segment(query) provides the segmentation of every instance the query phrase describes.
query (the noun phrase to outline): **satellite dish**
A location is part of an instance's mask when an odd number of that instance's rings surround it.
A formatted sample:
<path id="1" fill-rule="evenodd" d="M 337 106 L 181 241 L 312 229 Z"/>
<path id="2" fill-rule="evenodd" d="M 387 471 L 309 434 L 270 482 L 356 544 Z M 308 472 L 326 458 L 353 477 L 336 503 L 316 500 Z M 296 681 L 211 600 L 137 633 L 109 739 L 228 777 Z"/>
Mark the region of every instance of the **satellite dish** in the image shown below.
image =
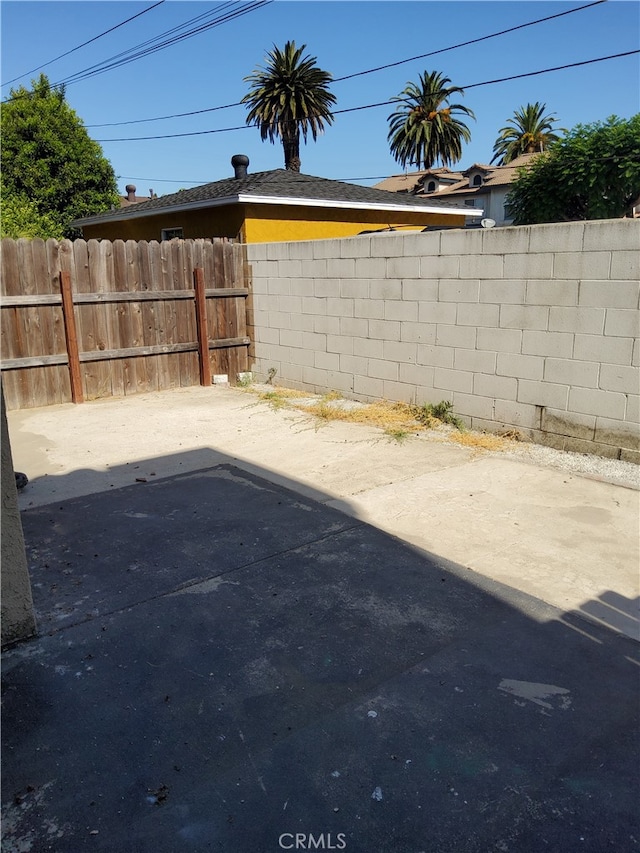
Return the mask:
<path id="1" fill-rule="evenodd" d="M 491 228 L 495 227 L 496 223 L 495 220 L 489 218 L 485 218 L 481 220 L 481 226 L 484 228 Z"/>

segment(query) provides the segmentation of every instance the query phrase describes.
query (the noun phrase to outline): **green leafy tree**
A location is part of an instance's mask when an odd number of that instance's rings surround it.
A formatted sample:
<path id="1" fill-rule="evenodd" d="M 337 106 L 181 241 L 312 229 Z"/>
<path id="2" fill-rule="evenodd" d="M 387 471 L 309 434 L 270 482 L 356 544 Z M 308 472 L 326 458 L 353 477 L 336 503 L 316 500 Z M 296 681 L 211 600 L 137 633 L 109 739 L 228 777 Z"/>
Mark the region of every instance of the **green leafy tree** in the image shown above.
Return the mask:
<path id="1" fill-rule="evenodd" d="M 388 139 L 391 153 L 404 169 L 408 164 L 429 170 L 439 160 L 444 167 L 461 160 L 462 155 L 462 143 L 471 141 L 471 133 L 468 127 L 458 116 L 462 115 L 475 119 L 473 111 L 459 103 L 450 103 L 451 96 L 464 93 L 462 88 L 448 85 L 452 81 L 438 72 L 420 74 L 419 84 L 409 83 L 401 94 L 392 98 L 398 105 L 393 113 L 388 117 L 389 127 Z"/>
<path id="2" fill-rule="evenodd" d="M 640 113 L 627 120 L 613 116 L 605 121 L 576 126 L 554 145 L 550 151 L 534 158 L 529 165 L 521 169 L 507 197 L 508 209 L 516 225 L 566 221 L 617 218 L 632 215 L 633 207 L 640 199 Z"/>
<path id="3" fill-rule="evenodd" d="M 0 208 L 0 236 L 15 238 L 34 238 L 39 237 L 43 239 L 53 238 L 62 239 L 64 235 L 61 226 L 53 215 L 46 213 L 40 213 L 35 203 L 31 201 L 25 196 L 15 195 L 2 188 Z"/>
<path id="4" fill-rule="evenodd" d="M 32 90 L 22 87 L 11 91 L 9 100 L 2 105 L 2 134 L 0 140 L 3 194 L 18 220 L 22 217 L 47 229 L 54 223 L 61 234 L 74 237 L 70 224 L 74 219 L 103 212 L 119 201 L 114 171 L 98 143 L 91 139 L 78 116 L 65 100 L 64 88 L 52 88 L 46 76 L 41 74 L 39 79 L 32 81 Z"/>
<path id="5" fill-rule="evenodd" d="M 316 140 L 318 135 L 324 132 L 324 126 L 334 123 L 331 110 L 337 99 L 328 89 L 332 76 L 317 66 L 315 57 L 303 56 L 306 44 L 297 49 L 294 41 L 287 41 L 283 51 L 276 47 L 267 55 L 267 62 L 264 68 L 259 67 L 244 80 L 251 84 L 250 92 L 241 100 L 250 108 L 245 123 L 259 127 L 262 140 L 268 139 L 273 143 L 277 139 L 281 140 L 284 151 L 285 168 L 294 171 L 300 171 L 300 135 L 306 141 L 309 133 Z"/>
<path id="6" fill-rule="evenodd" d="M 491 162 L 498 161 L 498 165 L 506 165 L 519 156 L 525 154 L 545 151 L 560 138 L 553 126 L 558 121 L 553 114 L 545 115 L 546 105 L 536 102 L 516 110 L 513 117 L 507 120 L 507 126 L 502 128 L 493 147 L 494 155 Z M 561 133 L 566 133 L 566 129 L 558 128 Z"/>

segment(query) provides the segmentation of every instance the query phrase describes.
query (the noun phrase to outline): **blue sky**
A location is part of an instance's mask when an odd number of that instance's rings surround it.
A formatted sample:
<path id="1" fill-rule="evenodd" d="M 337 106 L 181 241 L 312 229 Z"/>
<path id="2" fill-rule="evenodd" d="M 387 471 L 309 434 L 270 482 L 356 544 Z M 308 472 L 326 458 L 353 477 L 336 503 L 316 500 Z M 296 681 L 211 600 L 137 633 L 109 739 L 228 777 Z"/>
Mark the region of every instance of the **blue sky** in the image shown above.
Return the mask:
<path id="1" fill-rule="evenodd" d="M 240 106 L 195 116 L 108 127 L 98 125 L 152 118 L 235 103 L 248 91 L 243 78 L 264 62 L 266 51 L 291 39 L 300 44 L 335 78 L 416 56 L 585 5 L 589 2 L 423 2 L 369 2 L 277 0 L 243 16 L 127 65 L 67 86 L 67 98 L 114 167 L 122 193 L 126 183 L 135 183 L 141 196 L 151 188 L 160 195 L 232 175 L 230 157 L 241 152 L 250 156 L 250 172 L 283 167 L 282 145 L 261 141 L 258 129 L 245 127 L 246 108 Z M 476 113 L 476 121 L 469 121 L 473 141 L 465 146 L 460 168 L 491 160 L 494 140 L 514 111 L 529 102 L 543 101 L 564 127 L 601 120 L 612 114 L 627 118 L 640 111 L 640 57 L 636 55 L 477 88 L 476 83 L 639 49 L 640 5 L 634 0 L 610 0 L 597 6 L 483 42 L 332 84 L 338 110 L 386 101 L 425 71 L 438 70 L 466 89 L 462 102 Z M 41 72 L 27 73 L 158 2 L 36 2 L 5 0 L 1 1 L 2 82 L 27 74 L 2 90 L 3 97 Z M 389 153 L 387 141 L 389 106 L 383 106 L 339 115 L 323 136 L 301 148 L 302 172 L 345 180 L 380 178 L 401 171 Z M 222 3 L 168 0 L 126 25 L 42 69 L 55 83 L 208 11 L 220 7 Z M 207 131 L 233 126 L 241 130 L 145 141 L 106 141 L 124 138 Z"/>

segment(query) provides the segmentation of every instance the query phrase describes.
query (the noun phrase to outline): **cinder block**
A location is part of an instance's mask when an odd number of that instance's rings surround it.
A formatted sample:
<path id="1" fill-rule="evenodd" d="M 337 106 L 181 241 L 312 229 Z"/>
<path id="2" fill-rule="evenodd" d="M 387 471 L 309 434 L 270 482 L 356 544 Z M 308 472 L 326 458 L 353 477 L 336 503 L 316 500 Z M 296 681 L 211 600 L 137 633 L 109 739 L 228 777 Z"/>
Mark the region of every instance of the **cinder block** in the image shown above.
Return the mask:
<path id="1" fill-rule="evenodd" d="M 498 399 L 515 401 L 517 396 L 518 382 L 515 378 L 477 373 L 474 376 L 473 389 L 473 393 L 479 396 Z"/>
<path id="2" fill-rule="evenodd" d="M 538 356 L 523 355 L 516 353 L 507 353 L 501 352 L 497 354 L 496 373 L 501 375 L 533 380 L 538 380 L 542 379 L 544 372 L 545 358 Z"/>
<path id="3" fill-rule="evenodd" d="M 626 396 L 621 393 L 592 389 L 574 387 L 569 391 L 568 410 L 572 412 L 576 412 L 623 420 L 626 406 Z"/>
<path id="4" fill-rule="evenodd" d="M 368 359 L 341 353 L 340 356 L 340 371 L 344 373 L 348 373 L 354 376 L 359 375 L 366 376 Z"/>
<path id="5" fill-rule="evenodd" d="M 526 282 L 523 280 L 484 280 L 480 282 L 480 302 L 502 304 L 502 303 L 517 304 L 523 303 L 525 299 Z"/>
<path id="6" fill-rule="evenodd" d="M 397 402 L 412 403 L 415 399 L 415 389 L 413 385 L 408 384 L 397 381 L 383 380 L 383 399 Z"/>
<path id="7" fill-rule="evenodd" d="M 340 357 L 338 353 L 322 352 L 314 352 L 314 367 L 326 370 L 339 371 L 339 361 Z"/>
<path id="8" fill-rule="evenodd" d="M 323 334 L 308 332 L 302 332 L 302 347 L 311 351 L 326 351 L 327 347 L 327 336 Z"/>
<path id="9" fill-rule="evenodd" d="M 483 249 L 483 253 L 489 255 L 520 254 L 526 253 L 530 250 L 529 246 L 530 238 L 530 228 L 524 227 L 505 227 L 501 228 L 489 229 L 483 232 L 483 238 L 482 243 Z"/>
<path id="10" fill-rule="evenodd" d="M 459 391 L 470 394 L 473 393 L 473 373 L 464 371 L 435 367 L 434 370 L 434 387 L 449 391 Z"/>
<path id="11" fill-rule="evenodd" d="M 494 279 L 503 277 L 504 264 L 504 260 L 503 256 L 497 255 L 488 255 L 484 254 L 475 256 L 460 256 L 460 270 L 459 274 L 461 279 Z"/>
<path id="12" fill-rule="evenodd" d="M 605 337 L 601 336 L 576 334 L 574 344 L 573 357 L 578 360 L 597 361 L 606 363 L 630 365 L 632 356 L 634 342 L 632 338 Z"/>
<path id="13" fill-rule="evenodd" d="M 312 319 L 312 324 L 311 328 L 305 327 L 305 331 L 311 331 L 322 334 L 329 334 L 336 335 L 341 334 L 341 326 L 342 318 L 332 316 L 316 315 L 304 315 L 306 319 Z"/>
<path id="14" fill-rule="evenodd" d="M 551 383 L 520 379 L 518 381 L 517 402 L 527 403 L 537 406 L 544 406 L 556 409 L 566 410 L 569 392 L 569 386 Z"/>
<path id="15" fill-rule="evenodd" d="M 333 259 L 341 257 L 341 246 L 343 241 L 337 239 L 313 240 L 313 257 L 321 259 Z"/>
<path id="16" fill-rule="evenodd" d="M 392 362 L 403 362 L 416 363 L 418 345 L 414 343 L 399 342 L 391 341 L 383 341 L 383 358 Z"/>
<path id="17" fill-rule="evenodd" d="M 600 364 L 595 362 L 580 361 L 572 359 L 545 358 L 544 381 L 597 389 Z"/>
<path id="18" fill-rule="evenodd" d="M 340 257 L 345 258 L 352 258 L 369 257 L 371 249 L 371 239 L 370 235 L 361 235 L 346 239 L 340 240 Z"/>
<path id="19" fill-rule="evenodd" d="M 292 241 L 289 246 L 289 259 L 297 259 L 305 261 L 313 259 L 313 241 Z"/>
<path id="20" fill-rule="evenodd" d="M 640 222 L 636 219 L 617 219 L 613 220 L 600 220 L 588 221 L 584 223 L 584 239 L 582 248 L 586 251 L 597 251 L 604 246 L 611 251 L 636 250 L 640 244 Z"/>
<path id="21" fill-rule="evenodd" d="M 373 320 L 369 320 L 369 336 L 376 339 L 400 341 L 400 332 L 401 326 L 399 321 Z"/>
<path id="22" fill-rule="evenodd" d="M 340 297 L 328 297 L 326 300 L 326 310 L 327 314 L 342 317 L 354 316 L 354 300 Z"/>
<path id="23" fill-rule="evenodd" d="M 342 318 L 337 318 L 339 323 L 339 332 L 343 335 L 358 337 L 367 337 L 369 333 L 369 321 L 363 318 L 341 317 Z"/>
<path id="24" fill-rule="evenodd" d="M 279 333 L 279 343 L 284 346 L 299 348 L 303 348 L 303 332 L 295 330 L 285 329 L 281 329 Z"/>
<path id="25" fill-rule="evenodd" d="M 435 344 L 436 338 L 437 325 L 433 323 L 417 322 L 419 323 L 401 321 L 401 341 L 408 342 L 415 342 L 427 344 Z"/>
<path id="26" fill-rule="evenodd" d="M 335 257 L 327 259 L 327 274 L 329 278 L 344 279 L 355 277 L 356 263 L 355 259 Z"/>
<path id="27" fill-rule="evenodd" d="M 553 263 L 554 255 L 550 253 L 530 254 L 513 254 L 504 256 L 504 264 L 503 275 L 506 280 L 513 279 L 517 280 L 526 279 L 537 279 L 548 280 L 552 278 L 553 272 Z"/>
<path id="28" fill-rule="evenodd" d="M 455 349 L 452 347 L 427 345 L 418 344 L 417 349 L 416 358 L 418 363 L 435 367 L 453 368 L 454 365 Z"/>
<path id="29" fill-rule="evenodd" d="M 573 280 L 557 281 L 550 277 L 546 279 L 532 279 L 527 282 L 525 301 L 529 304 L 555 306 L 566 306 L 577 305 L 579 284 L 577 279 Z"/>
<path id="30" fill-rule="evenodd" d="M 495 352 L 481 351 L 474 349 L 463 349 L 459 348 L 454 350 L 454 357 L 453 366 L 457 369 L 492 375 L 496 373 L 496 362 L 497 356 Z"/>
<path id="31" fill-rule="evenodd" d="M 540 428 L 541 407 L 498 398 L 494 402 L 494 417 L 496 421 L 511 425 L 521 429 L 536 429 Z"/>
<path id="32" fill-rule="evenodd" d="M 267 243 L 261 243 L 259 244 L 249 244 L 246 246 L 247 256 L 247 260 L 251 263 L 257 263 L 267 259 Z"/>
<path id="33" fill-rule="evenodd" d="M 389 300 L 385 301 L 385 319 L 390 320 L 409 321 L 418 322 L 418 301 L 408 301 L 404 299 L 402 300 Z"/>
<path id="34" fill-rule="evenodd" d="M 501 305 L 499 308 L 499 325 L 503 328 L 546 330 L 548 326 L 549 312 L 549 308 L 545 306 L 529 305 Z"/>
<path id="35" fill-rule="evenodd" d="M 564 439 L 563 450 L 567 452 L 596 455 L 605 458 L 611 458 L 615 459 L 619 458 L 619 447 L 590 441 L 586 441 L 575 438 L 568 437 Z"/>
<path id="36" fill-rule="evenodd" d="M 640 306 L 640 281 L 606 280 L 600 281 L 581 281 L 579 285 L 579 305 L 591 307 L 634 309 Z"/>
<path id="37" fill-rule="evenodd" d="M 605 335 L 619 337 L 636 337 L 640 336 L 640 311 L 636 310 L 615 309 L 611 308 L 606 310 L 606 317 L 604 329 Z"/>
<path id="38" fill-rule="evenodd" d="M 573 343 L 574 337 L 571 333 L 528 330 L 524 330 L 522 341 L 522 353 L 532 355 L 550 356 L 570 358 L 573 352 Z"/>
<path id="39" fill-rule="evenodd" d="M 371 235 L 371 256 L 389 258 L 389 257 L 400 256 L 403 254 L 403 234 L 389 232 L 391 233 Z"/>
<path id="40" fill-rule="evenodd" d="M 640 393 L 640 372 L 637 367 L 622 365 L 601 364 L 600 368 L 599 381 L 599 387 L 603 390 L 635 394 Z"/>
<path id="41" fill-rule="evenodd" d="M 341 297 L 341 283 L 339 279 L 329 277 L 324 279 L 318 279 L 314 280 L 314 295 L 317 297 Z"/>
<path id="42" fill-rule="evenodd" d="M 290 363 L 283 363 L 281 366 L 280 380 L 290 383 L 297 382 L 302 382 L 302 377 L 303 367 L 299 365 L 295 365 Z M 266 373 L 266 369 L 260 372 Z"/>
<path id="43" fill-rule="evenodd" d="M 603 309 L 586 307 L 551 307 L 549 314 L 549 330 L 589 334 L 601 334 L 604 328 L 604 317 L 605 313 Z"/>
<path id="44" fill-rule="evenodd" d="M 270 311 L 268 314 L 268 322 L 270 327 L 275 328 L 286 329 L 291 328 L 291 316 L 289 313 L 276 311 Z"/>
<path id="45" fill-rule="evenodd" d="M 533 253 L 548 252 L 579 252 L 583 250 L 584 228 L 584 223 L 578 222 L 574 223 L 559 223 L 535 225 L 528 228 L 529 234 L 529 251 Z"/>
<path id="46" fill-rule="evenodd" d="M 301 310 L 303 314 L 310 314 L 314 315 L 319 314 L 326 314 L 327 305 L 325 298 L 315 297 L 311 296 L 307 297 L 303 296 L 301 304 Z"/>
<path id="47" fill-rule="evenodd" d="M 293 296 L 313 296 L 315 287 L 315 277 L 304 278 L 287 280 L 282 280 L 287 282 L 289 286 L 289 293 Z"/>
<path id="48" fill-rule="evenodd" d="M 459 275 L 460 265 L 460 257 L 457 255 L 437 256 L 424 256 L 420 258 L 420 270 L 419 275 L 426 280 L 451 279 L 457 279 Z"/>
<path id="49" fill-rule="evenodd" d="M 479 288 L 480 284 L 478 279 L 461 281 L 456 279 L 450 280 L 440 279 L 438 295 L 439 301 L 446 302 L 479 302 Z"/>
<path id="50" fill-rule="evenodd" d="M 464 327 L 453 325 L 437 324 L 436 335 L 436 344 L 438 345 L 472 349 L 476 346 L 476 327 Z"/>
<path id="51" fill-rule="evenodd" d="M 618 458 L 622 461 L 626 461 L 640 466 L 640 451 L 629 450 L 625 448 L 620 448 L 620 453 Z"/>
<path id="52" fill-rule="evenodd" d="M 385 342 L 380 340 L 376 340 L 365 337 L 353 338 L 353 355 L 369 358 L 383 358 L 384 348 Z"/>
<path id="53" fill-rule="evenodd" d="M 280 330 L 276 328 L 270 328 L 264 325 L 260 325 L 256 330 L 255 343 L 270 344 L 275 345 L 280 343 Z"/>
<path id="54" fill-rule="evenodd" d="M 493 400 L 457 391 L 453 393 L 453 406 L 456 416 L 478 417 L 493 421 L 494 414 L 493 407 Z"/>
<path id="55" fill-rule="evenodd" d="M 412 384 L 419 388 L 433 388 L 434 368 L 426 365 L 416 365 L 402 362 L 399 366 L 399 380 L 408 384 Z"/>
<path id="56" fill-rule="evenodd" d="M 440 235 L 440 253 L 443 255 L 456 255 L 461 257 L 467 255 L 473 254 L 478 255 L 482 254 L 482 242 L 483 236 L 481 230 L 457 229 L 449 231 L 442 231 Z"/>
<path id="57" fill-rule="evenodd" d="M 455 325 L 457 317 L 457 306 L 455 302 L 431 302 L 421 301 L 419 304 L 419 313 L 418 318 L 420 322 L 431 323 L 441 323 L 451 325 Z"/>
<path id="58" fill-rule="evenodd" d="M 369 319 L 384 319 L 385 303 L 382 299 L 356 299 L 354 302 L 354 316 Z"/>
<path id="59" fill-rule="evenodd" d="M 439 285 L 437 280 L 418 279 L 414 280 L 406 279 L 402 281 L 402 299 L 409 301 L 426 301 L 437 302 L 438 298 L 438 289 Z"/>
<path id="60" fill-rule="evenodd" d="M 278 311 L 297 315 L 302 313 L 302 299 L 298 296 L 289 296 L 283 295 L 278 297 L 277 298 Z"/>
<path id="61" fill-rule="evenodd" d="M 521 351 L 523 331 L 519 330 L 489 328 L 477 328 L 477 348 L 480 350 L 486 350 L 498 352 L 505 352 L 518 353 Z"/>
<path id="62" fill-rule="evenodd" d="M 386 264 L 386 276 L 390 279 L 413 279 L 418 278 L 421 274 L 420 264 L 422 260 L 418 257 L 409 257 L 403 256 L 401 257 L 395 257 L 387 259 Z"/>
<path id="63" fill-rule="evenodd" d="M 363 299 L 367 299 L 369 296 L 369 279 L 347 279 L 340 281 L 340 290 L 339 295 L 344 298 Z"/>
<path id="64" fill-rule="evenodd" d="M 270 243 L 266 244 L 267 250 L 267 258 L 270 260 L 284 260 L 289 258 L 289 248 L 290 244 L 286 242 L 277 242 L 275 243 Z"/>
<path id="65" fill-rule="evenodd" d="M 546 431 L 562 435 L 589 440 L 593 440 L 596 426 L 596 415 L 580 414 L 544 407 L 541 411 L 541 428 Z"/>
<path id="66" fill-rule="evenodd" d="M 382 379 L 366 376 L 354 375 L 354 380 L 353 387 L 355 393 L 367 396 L 367 397 L 377 399 L 382 399 L 384 394 L 384 383 Z"/>
<path id="67" fill-rule="evenodd" d="M 278 264 L 278 276 L 284 278 L 300 278 L 302 275 L 302 262 L 299 260 L 280 260 Z"/>
<path id="68" fill-rule="evenodd" d="M 355 277 L 358 279 L 384 279 L 386 272 L 386 263 L 385 259 L 377 258 L 364 257 L 355 259 Z"/>
<path id="69" fill-rule="evenodd" d="M 627 404 L 625 412 L 625 421 L 636 425 L 640 424 L 640 394 L 627 394 Z"/>
<path id="70" fill-rule="evenodd" d="M 601 417 L 596 418 L 595 439 L 601 442 L 631 449 L 636 451 L 640 450 L 640 427 L 637 422 L 618 421 L 611 418 Z"/>
<path id="71" fill-rule="evenodd" d="M 327 352 L 352 355 L 354 352 L 354 347 L 355 341 L 351 336 L 347 336 L 327 334 L 326 339 L 326 344 Z"/>
<path id="72" fill-rule="evenodd" d="M 397 363 L 392 361 L 375 359 L 368 359 L 368 366 L 367 375 L 374 378 L 397 381 L 399 377 L 399 367 Z"/>
<path id="73" fill-rule="evenodd" d="M 610 277 L 613 279 L 630 280 L 635 281 L 640 278 L 640 253 L 637 250 L 633 251 L 619 251 L 613 252 L 611 260 Z"/>
<path id="74" fill-rule="evenodd" d="M 421 257 L 436 256 L 440 254 L 440 232 L 435 231 L 431 232 L 419 232 L 403 233 L 402 240 L 403 255 L 408 256 L 416 256 Z"/>
<path id="75" fill-rule="evenodd" d="M 323 315 L 301 314 L 296 316 L 296 325 L 299 330 L 304 331 L 320 331 L 324 333 L 325 329 L 315 328 L 328 318 Z M 338 318 L 330 318 L 334 321 Z"/>
<path id="76" fill-rule="evenodd" d="M 456 321 L 458 325 L 468 326 L 497 327 L 499 322 L 500 306 L 493 304 L 467 303 L 461 303 L 457 305 L 457 314 Z M 451 303 L 441 303 L 447 305 Z"/>
<path id="77" fill-rule="evenodd" d="M 581 279 L 602 279 L 611 277 L 611 251 L 595 251 L 587 252 L 581 251 L 579 252 L 557 252 L 554 260 L 553 277 L 557 280 L 566 279 L 570 280 Z M 618 276 L 623 279 L 627 276 Z"/>
<path id="78" fill-rule="evenodd" d="M 303 382 L 308 385 L 312 386 L 314 390 L 318 390 L 322 391 L 327 390 L 329 386 L 328 381 L 328 375 L 326 370 L 323 370 L 316 367 L 305 366 L 303 369 Z"/>
<path id="79" fill-rule="evenodd" d="M 398 280 L 392 280 L 379 279 L 370 281 L 369 291 L 371 299 L 398 300 L 402 300 L 402 283 Z"/>
<path id="80" fill-rule="evenodd" d="M 634 341 L 633 346 L 632 357 L 631 364 L 636 367 L 640 367 L 640 339 Z"/>

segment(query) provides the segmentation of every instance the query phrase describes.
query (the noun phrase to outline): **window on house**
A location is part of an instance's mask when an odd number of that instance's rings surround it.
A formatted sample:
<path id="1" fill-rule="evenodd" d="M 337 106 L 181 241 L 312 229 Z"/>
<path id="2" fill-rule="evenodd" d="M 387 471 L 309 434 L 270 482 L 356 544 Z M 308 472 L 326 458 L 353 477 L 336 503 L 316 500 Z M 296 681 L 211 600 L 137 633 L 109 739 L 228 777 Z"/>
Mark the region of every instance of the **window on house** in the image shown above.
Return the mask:
<path id="1" fill-rule="evenodd" d="M 161 230 L 161 237 L 162 241 L 170 240 L 175 239 L 184 239 L 183 228 L 169 228 Z"/>
<path id="2" fill-rule="evenodd" d="M 428 182 L 427 187 L 427 192 L 435 192 L 437 187 L 436 182 L 432 180 Z"/>
<path id="3" fill-rule="evenodd" d="M 479 174 L 477 174 L 473 177 L 472 186 L 477 187 L 481 186 L 482 184 L 482 176 Z"/>
<path id="4" fill-rule="evenodd" d="M 466 199 L 465 198 L 464 203 L 466 206 L 475 207 L 475 200 L 473 199 Z"/>

